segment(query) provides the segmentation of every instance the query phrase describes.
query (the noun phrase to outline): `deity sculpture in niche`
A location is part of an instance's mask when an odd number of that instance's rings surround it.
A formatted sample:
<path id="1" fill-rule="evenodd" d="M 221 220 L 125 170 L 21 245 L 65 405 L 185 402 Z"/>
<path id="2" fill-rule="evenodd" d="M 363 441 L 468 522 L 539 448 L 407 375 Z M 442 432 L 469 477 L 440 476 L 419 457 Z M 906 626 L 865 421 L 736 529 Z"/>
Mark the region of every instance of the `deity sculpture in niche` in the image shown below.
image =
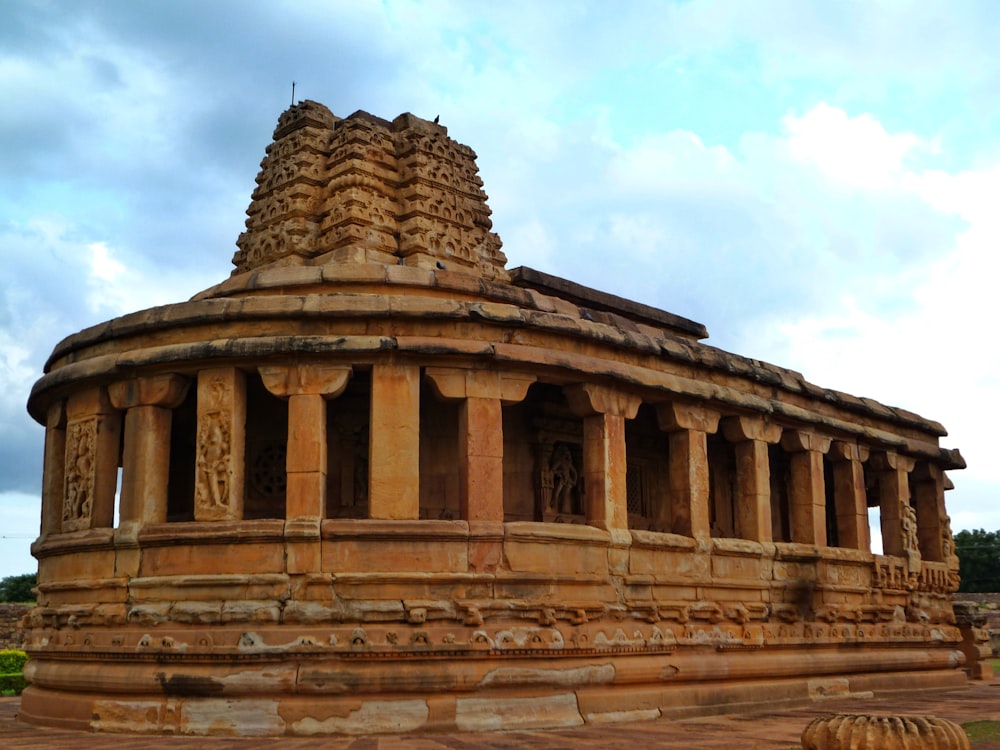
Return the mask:
<path id="1" fill-rule="evenodd" d="M 70 423 L 67 433 L 65 489 L 62 522 L 64 532 L 89 528 L 92 512 L 95 475 L 95 451 L 97 428 L 97 417 Z"/>
<path id="2" fill-rule="evenodd" d="M 559 444 L 555 449 L 549 469 L 551 475 L 552 491 L 548 511 L 553 512 L 564 513 L 574 513 L 573 496 L 580 475 L 573 464 L 572 456 L 566 444 Z"/>
<path id="3" fill-rule="evenodd" d="M 542 517 L 546 520 L 559 522 L 576 521 L 583 515 L 583 480 L 579 468 L 578 446 L 563 442 L 544 444 L 538 447 L 538 460 L 540 465 L 538 490 Z"/>

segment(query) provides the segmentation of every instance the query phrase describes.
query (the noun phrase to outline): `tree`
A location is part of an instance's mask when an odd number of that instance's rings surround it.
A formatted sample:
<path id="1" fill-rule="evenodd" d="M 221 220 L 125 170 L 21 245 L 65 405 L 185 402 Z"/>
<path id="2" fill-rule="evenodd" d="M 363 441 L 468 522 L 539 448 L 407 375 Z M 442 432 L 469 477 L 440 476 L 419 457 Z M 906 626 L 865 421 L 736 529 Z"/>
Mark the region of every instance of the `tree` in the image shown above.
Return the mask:
<path id="1" fill-rule="evenodd" d="M 0 602 L 32 602 L 36 599 L 31 589 L 36 586 L 36 573 L 30 573 L 17 576 L 11 576 L 3 578 L 0 582 Z"/>
<path id="2" fill-rule="evenodd" d="M 955 535 L 956 553 L 959 557 L 961 582 L 959 591 L 971 593 L 990 592 L 1000 592 L 1000 531 L 989 532 L 981 529 L 972 531 L 962 530 Z"/>

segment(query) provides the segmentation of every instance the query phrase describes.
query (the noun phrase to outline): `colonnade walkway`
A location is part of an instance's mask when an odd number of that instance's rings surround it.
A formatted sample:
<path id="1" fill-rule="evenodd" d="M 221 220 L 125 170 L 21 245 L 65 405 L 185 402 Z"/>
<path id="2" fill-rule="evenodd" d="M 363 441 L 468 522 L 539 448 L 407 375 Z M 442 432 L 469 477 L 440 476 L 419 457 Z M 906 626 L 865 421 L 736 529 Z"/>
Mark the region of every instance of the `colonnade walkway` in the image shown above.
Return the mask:
<path id="1" fill-rule="evenodd" d="M 771 711 L 677 720 L 666 720 L 585 727 L 563 730 L 364 737 L 221 738 L 129 735 L 99 735 L 34 727 L 15 720 L 21 701 L 17 698 L 0 698 L 0 746 L 7 750 L 89 750 L 96 747 L 114 747 L 118 750 L 184 750 L 191 748 L 214 750 L 255 750 L 259 748 L 290 750 L 321 747 L 325 750 L 469 750 L 485 748 L 500 750 L 573 750 L 593 748 L 637 747 L 646 750 L 661 748 L 684 748 L 688 750 L 787 750 L 800 747 L 799 739 L 803 729 L 813 718 L 833 713 L 859 713 L 936 716 L 962 724 L 980 720 L 1000 721 L 1000 680 L 987 683 L 977 682 L 964 689 L 941 692 L 925 692 L 872 699 L 839 699 Z M 974 750 L 981 748 L 1000 748 L 1000 743 L 993 745 L 974 745 Z"/>

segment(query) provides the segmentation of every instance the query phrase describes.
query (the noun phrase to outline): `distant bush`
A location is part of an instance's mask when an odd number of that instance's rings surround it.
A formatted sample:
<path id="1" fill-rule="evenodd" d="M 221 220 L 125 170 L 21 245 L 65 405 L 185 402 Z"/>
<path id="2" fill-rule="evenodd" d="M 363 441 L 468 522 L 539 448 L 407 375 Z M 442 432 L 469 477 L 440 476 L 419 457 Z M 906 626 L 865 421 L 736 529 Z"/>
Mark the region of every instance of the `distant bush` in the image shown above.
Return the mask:
<path id="1" fill-rule="evenodd" d="M 17 650 L 0 650 L 0 695 L 19 695 L 28 684 L 23 675 L 23 668 L 29 657 L 25 652 Z"/>
<path id="2" fill-rule="evenodd" d="M 11 602 L 28 603 L 36 601 L 32 590 L 36 585 L 36 573 L 32 573 L 15 576 L 4 577 L 0 582 L 0 602 Z"/>
<path id="3" fill-rule="evenodd" d="M 959 558 L 961 582 L 959 591 L 965 593 L 1000 592 L 1000 531 L 989 532 L 980 529 L 971 531 L 963 530 L 954 535 L 956 553 Z"/>

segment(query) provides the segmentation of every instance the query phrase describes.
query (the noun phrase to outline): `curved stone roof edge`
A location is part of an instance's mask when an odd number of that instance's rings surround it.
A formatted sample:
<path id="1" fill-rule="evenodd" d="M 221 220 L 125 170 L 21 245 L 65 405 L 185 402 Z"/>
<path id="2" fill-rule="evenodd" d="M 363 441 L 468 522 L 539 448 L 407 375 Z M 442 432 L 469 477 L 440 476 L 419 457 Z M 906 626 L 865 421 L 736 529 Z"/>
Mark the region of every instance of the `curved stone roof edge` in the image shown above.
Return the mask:
<path id="1" fill-rule="evenodd" d="M 435 288 L 486 299 L 482 302 L 446 305 L 439 299 L 435 309 L 421 312 L 442 317 L 473 318 L 500 325 L 526 325 L 581 338 L 594 339 L 630 350 L 641 351 L 746 378 L 752 381 L 822 401 L 851 412 L 871 416 L 942 437 L 948 434 L 941 424 L 904 409 L 809 383 L 799 372 L 716 348 L 669 328 L 657 328 L 645 313 L 657 309 L 641 306 L 646 322 L 612 312 L 584 307 L 573 301 L 528 287 L 490 281 L 459 272 L 377 264 L 340 264 L 317 266 L 286 265 L 259 269 L 238 274 L 192 297 L 190 301 L 164 305 L 132 313 L 92 326 L 63 339 L 55 346 L 43 369 L 48 374 L 54 363 L 76 350 L 158 326 L 194 324 L 208 320 L 226 321 L 244 317 L 261 318 L 324 314 L 323 305 L 305 303 L 307 297 L 340 297 L 346 294 L 324 295 L 319 291 L 295 295 L 279 293 L 297 287 L 313 287 L 382 284 L 391 286 Z M 373 315 L 378 316 L 420 314 L 399 304 L 394 309 L 366 307 L 352 311 L 326 310 L 327 314 Z M 574 285 L 577 292 L 588 288 Z M 579 300 L 580 293 L 567 295 Z M 376 297 L 367 293 L 356 297 Z"/>

